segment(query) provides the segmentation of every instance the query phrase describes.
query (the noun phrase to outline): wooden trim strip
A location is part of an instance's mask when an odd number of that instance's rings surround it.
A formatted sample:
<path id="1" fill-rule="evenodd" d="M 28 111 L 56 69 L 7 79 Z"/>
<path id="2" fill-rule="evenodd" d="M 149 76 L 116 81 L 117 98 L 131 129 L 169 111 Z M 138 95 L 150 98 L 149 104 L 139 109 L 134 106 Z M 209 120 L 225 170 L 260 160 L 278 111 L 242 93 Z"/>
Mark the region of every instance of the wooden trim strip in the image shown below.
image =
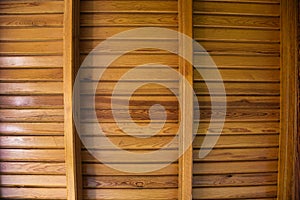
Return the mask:
<path id="1" fill-rule="evenodd" d="M 187 149 L 179 159 L 179 193 L 178 200 L 187 200 L 192 199 L 192 175 L 193 155 L 192 142 L 191 142 L 193 134 L 193 97 L 192 92 L 190 86 L 185 83 L 184 80 L 181 80 L 180 85 L 180 90 L 181 112 L 180 119 L 181 127 L 179 139 L 179 148 L 181 153 L 183 149 Z M 179 31 L 184 34 L 192 38 L 192 27 L 193 29 L 192 20 L 192 0 L 178 0 L 179 26 Z M 179 58 L 179 70 L 182 75 L 191 86 L 193 83 L 193 65 L 182 58 Z M 192 44 L 187 44 L 184 38 L 180 37 L 179 40 L 179 52 L 181 52 L 184 58 L 192 60 L 193 53 L 193 49 Z"/>
<path id="2" fill-rule="evenodd" d="M 294 200 L 298 194 L 295 190 L 295 180 L 294 182 L 295 174 L 296 159 L 297 133 L 297 89 L 298 88 L 297 57 L 297 0 L 281 0 L 281 76 L 281 131 L 280 144 L 279 167 L 278 195 L 278 199 L 285 200 Z"/>
<path id="3" fill-rule="evenodd" d="M 63 47 L 64 51 L 64 66 L 63 70 L 64 90 L 63 88 L 64 96 L 64 122 L 65 144 L 65 157 L 66 167 L 67 189 L 67 200 L 81 200 L 81 191 L 82 183 L 81 179 L 80 154 L 80 148 L 79 139 L 75 131 L 73 120 L 73 100 L 72 102 L 74 77 L 78 63 L 78 50 L 79 26 L 79 0 L 65 0 L 64 23 L 64 42 Z"/>

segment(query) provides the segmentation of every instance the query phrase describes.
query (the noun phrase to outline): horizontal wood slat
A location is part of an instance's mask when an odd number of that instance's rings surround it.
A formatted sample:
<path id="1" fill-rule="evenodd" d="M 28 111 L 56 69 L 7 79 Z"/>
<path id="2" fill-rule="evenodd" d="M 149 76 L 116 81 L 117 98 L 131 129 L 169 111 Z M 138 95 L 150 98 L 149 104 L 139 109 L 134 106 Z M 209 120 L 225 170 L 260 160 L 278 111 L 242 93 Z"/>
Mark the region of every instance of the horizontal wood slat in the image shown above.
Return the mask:
<path id="1" fill-rule="evenodd" d="M 62 81 L 63 77 L 62 73 L 62 69 L 58 68 L 54 69 L 0 69 L 0 80 L 5 81 Z"/>
<path id="2" fill-rule="evenodd" d="M 63 35 L 63 29 L 61 28 L 16 28 L 12 29 L 5 29 L 1 30 L 0 39 L 2 41 L 41 41 L 46 40 L 44 41 L 55 40 L 61 40 L 61 39 Z"/>
<path id="3" fill-rule="evenodd" d="M 22 198 L 33 199 L 37 197 L 40 199 L 50 199 L 48 198 L 55 199 L 65 199 L 66 189 L 64 188 L 0 188 L 1 197 L 7 199 L 20 199 Z"/>
<path id="4" fill-rule="evenodd" d="M 65 160 L 64 150 L 61 149 L 57 150 L 54 149 L 40 150 L 20 149 L 1 149 L 0 152 L 1 155 L 0 158 L 1 161 L 26 161 L 26 162 L 30 161 L 49 162 L 64 162 Z"/>
<path id="5" fill-rule="evenodd" d="M 0 108 L 19 108 L 17 109 L 24 108 L 63 108 L 63 97 L 62 95 L 58 95 L 52 96 L 48 95 L 50 96 L 0 96 Z"/>
<path id="6" fill-rule="evenodd" d="M 44 54 L 49 55 L 47 54 L 57 55 L 62 54 L 62 42 L 58 42 L 54 41 L 56 42 L 18 42 L 14 43 L 8 42 L 3 43 L 5 42 L 0 43 L 1 47 L 0 54 L 9 55 L 39 55 Z"/>
<path id="7" fill-rule="evenodd" d="M 3 56 L 1 57 L 0 58 L 0 68 L 53 68 L 62 67 L 62 57 L 60 56 Z M 8 29 L 3 29 L 6 30 Z M 1 34 L 2 36 L 2 31 Z"/>
<path id="8" fill-rule="evenodd" d="M 2 95 L 3 94 L 25 95 L 34 94 L 62 94 L 62 82 L 35 82 L 33 83 L 0 83 L 0 87 Z"/>
<path id="9" fill-rule="evenodd" d="M 1 15 L 0 18 L 0 27 L 62 27 L 63 25 L 62 14 L 44 14 L 42 15 Z"/>

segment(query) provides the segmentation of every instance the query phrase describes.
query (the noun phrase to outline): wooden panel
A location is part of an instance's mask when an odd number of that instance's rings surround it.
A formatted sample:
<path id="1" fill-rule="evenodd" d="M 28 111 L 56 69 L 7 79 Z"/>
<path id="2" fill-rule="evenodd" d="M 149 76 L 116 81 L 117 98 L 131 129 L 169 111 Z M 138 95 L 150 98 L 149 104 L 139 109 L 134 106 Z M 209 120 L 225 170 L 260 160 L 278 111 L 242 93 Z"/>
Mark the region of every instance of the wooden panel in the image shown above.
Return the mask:
<path id="1" fill-rule="evenodd" d="M 0 158 L 1 161 L 26 161 L 53 162 L 64 162 L 65 159 L 64 150 L 50 150 L 52 149 L 44 150 L 38 150 L 20 149 L 1 149 L 0 152 L 1 155 Z"/>
<path id="2" fill-rule="evenodd" d="M 9 199 L 19 199 L 23 198 L 28 199 L 33 199 L 38 197 L 40 199 L 50 199 L 48 198 L 55 199 L 65 199 L 66 189 L 62 188 L 0 188 L 0 191 L 2 198 Z"/>
<path id="3" fill-rule="evenodd" d="M 0 108 L 63 108 L 63 96 L 59 95 L 55 95 L 57 96 L 0 96 Z"/>
<path id="4" fill-rule="evenodd" d="M 176 199 L 178 194 L 177 193 L 177 189 L 143 189 L 143 193 L 139 190 L 133 189 L 109 189 L 95 190 L 91 189 L 89 190 L 85 190 L 83 194 L 85 199 L 110 199 L 113 197 L 120 200 L 125 200 L 129 199 L 134 200 L 147 199 L 151 200 L 158 199 Z"/>
<path id="5" fill-rule="evenodd" d="M 37 81 L 62 81 L 63 76 L 62 73 L 62 69 L 11 69 L 5 70 L 7 69 L 1 69 L 0 72 L 0 79 L 3 81 L 22 81 L 26 80 Z"/>
<path id="6" fill-rule="evenodd" d="M 122 176 L 96 176 L 92 177 L 88 176 L 84 176 L 83 185 L 84 188 L 112 188 L 116 189 L 118 188 L 122 189 L 131 188 L 155 188 L 159 189 L 163 188 L 167 189 L 168 188 L 177 188 L 178 186 L 178 177 L 176 176 Z"/>
<path id="7" fill-rule="evenodd" d="M 132 12 L 136 13 L 139 12 L 144 13 L 148 12 L 153 13 L 177 13 L 177 2 L 175 1 L 167 1 L 165 0 L 158 3 L 154 1 L 151 1 L 147 0 L 147 1 L 143 0 L 144 1 L 91 1 L 82 1 L 80 8 L 81 13 L 91 13 L 89 12 L 98 13 L 120 13 L 125 12 L 123 13 Z"/>
<path id="8" fill-rule="evenodd" d="M 47 40 L 45 41 L 54 40 L 59 40 L 62 38 L 63 32 L 62 28 L 17 28 L 13 29 L 5 29 L 1 30 L 0 39 L 0 40 L 5 41 L 40 41 Z M 51 34 L 48 33 L 51 32 Z"/>
<path id="9" fill-rule="evenodd" d="M 63 13 L 63 11 L 64 5 L 62 1 L 16 1 L 14 2 L 5 0 L 0 2 L 0 13 L 3 14 L 30 14 L 35 13 L 33 14 L 40 13 Z"/>
<path id="10" fill-rule="evenodd" d="M 51 68 L 62 67 L 62 60 L 61 56 L 9 56 L 11 57 L 6 56 L 2 56 L 0 60 L 0 68 Z M 8 30 L 6 29 L 5 29 L 3 30 Z M 2 30 L 1 33 L 2 35 Z"/>
<path id="11" fill-rule="evenodd" d="M 39 137 L 35 136 L 0 136 L 0 142 L 1 148 L 15 148 L 13 149 L 22 148 L 31 148 L 29 149 L 38 148 L 64 148 L 64 138 L 61 136 L 52 136 L 54 137 L 42 136 Z"/>
<path id="12" fill-rule="evenodd" d="M 136 26 L 163 26 L 172 27 L 177 26 L 177 15 L 175 14 L 144 14 L 146 13 L 140 14 L 125 14 L 122 13 L 118 14 L 82 14 L 81 17 L 81 21 L 80 19 L 81 26 Z"/>
<path id="13" fill-rule="evenodd" d="M 213 188 L 198 188 L 194 189 L 193 193 L 194 199 L 222 199 L 226 198 L 229 199 L 248 198 L 252 198 L 250 199 L 257 198 L 272 197 L 276 197 L 277 187 L 275 186 L 251 186 L 253 187 L 247 186 L 249 187 L 233 187 Z"/>
<path id="14" fill-rule="evenodd" d="M 9 27 L 62 27 L 63 23 L 62 16 L 61 14 L 50 14 L 48 15 L 1 15 L 0 18 L 0 27 L 4 27 L 2 26 Z"/>
<path id="15" fill-rule="evenodd" d="M 66 181 L 65 176 L 42 175 L 41 175 L 0 175 L 1 182 L 0 186 L 11 186 L 16 187 L 14 186 L 21 187 L 65 187 Z"/>
<path id="16" fill-rule="evenodd" d="M 0 83 L 0 87 L 2 95 L 3 94 L 12 94 L 16 95 L 25 94 L 62 94 L 62 85 L 64 85 L 60 82 L 48 82 L 50 83 L 42 82 L 34 82 L 32 83 Z"/>

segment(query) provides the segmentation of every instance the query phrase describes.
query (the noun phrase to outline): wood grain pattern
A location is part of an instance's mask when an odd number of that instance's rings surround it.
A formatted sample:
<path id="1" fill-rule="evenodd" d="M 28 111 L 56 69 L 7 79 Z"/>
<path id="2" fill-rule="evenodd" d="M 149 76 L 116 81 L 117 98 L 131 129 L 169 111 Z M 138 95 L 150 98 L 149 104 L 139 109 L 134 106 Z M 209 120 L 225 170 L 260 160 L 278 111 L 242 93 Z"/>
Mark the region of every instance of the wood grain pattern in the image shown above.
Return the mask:
<path id="1" fill-rule="evenodd" d="M 12 95 L 12 94 L 16 95 L 20 95 L 39 94 L 62 94 L 62 85 L 64 85 L 60 82 L 34 82 L 30 83 L 0 83 L 0 87 L 2 95 L 3 94 Z"/>
<path id="2" fill-rule="evenodd" d="M 58 68 L 54 69 L 1 69 L 0 72 L 0 77 L 1 81 L 62 81 L 63 78 L 62 69 Z"/>
<path id="3" fill-rule="evenodd" d="M 57 199 L 65 199 L 66 189 L 64 188 L 0 188 L 0 191 L 2 198 L 11 199 L 19 199 L 23 198 L 32 199 L 37 198 L 37 197 L 41 199 L 50 199 L 48 198 Z"/>
<path id="4" fill-rule="evenodd" d="M 12 29 L 5 29 L 1 30 L 0 39 L 2 41 L 44 41 L 59 40 L 63 37 L 63 32 L 62 28 L 16 28 Z M 52 32 L 51 33 L 51 34 L 48 33 Z"/>
<path id="5" fill-rule="evenodd" d="M 52 149 L 42 150 L 21 149 L 1 149 L 0 152 L 1 153 L 0 160 L 3 161 L 22 161 L 26 162 L 30 161 L 47 162 L 63 162 L 65 161 L 65 157 L 64 150 L 59 149 L 59 150 Z"/>
<path id="6" fill-rule="evenodd" d="M 48 95 L 50 96 L 0 96 L 0 108 L 42 108 L 63 108 L 63 96 L 59 95 L 52 96 Z"/>
<path id="7" fill-rule="evenodd" d="M 0 18 L 0 27 L 62 27 L 63 23 L 62 16 L 64 15 L 60 14 L 49 14 L 47 15 L 1 15 Z"/>
<path id="8" fill-rule="evenodd" d="M 38 148 L 44 148 L 48 149 L 53 148 L 57 149 L 58 148 L 64 148 L 64 138 L 61 136 L 51 136 L 53 137 L 45 136 L 0 136 L 0 142 L 1 148 L 14 148 L 12 149 L 27 148 L 31 149 Z"/>
<path id="9" fill-rule="evenodd" d="M 1 56 L 0 63 L 0 68 L 53 68 L 62 67 L 62 57 L 60 56 Z M 8 29 L 4 29 L 2 30 L 6 30 Z M 2 36 L 2 32 L 1 30 L 1 34 Z"/>

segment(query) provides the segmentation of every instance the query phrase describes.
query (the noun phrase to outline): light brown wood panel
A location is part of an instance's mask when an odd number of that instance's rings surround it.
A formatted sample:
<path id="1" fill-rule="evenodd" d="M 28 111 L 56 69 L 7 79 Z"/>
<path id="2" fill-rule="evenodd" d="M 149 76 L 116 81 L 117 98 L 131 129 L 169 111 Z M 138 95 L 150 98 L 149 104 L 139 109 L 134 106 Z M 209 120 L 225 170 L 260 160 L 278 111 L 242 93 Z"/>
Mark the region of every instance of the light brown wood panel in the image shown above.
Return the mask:
<path id="1" fill-rule="evenodd" d="M 193 193 L 194 199 L 225 199 L 223 198 L 231 199 L 248 198 L 252 199 L 255 198 L 276 197 L 277 191 L 277 186 L 248 186 L 246 187 L 231 187 L 211 188 L 194 188 Z"/>
<path id="2" fill-rule="evenodd" d="M 242 16 L 220 15 L 202 15 L 198 14 L 200 15 L 194 15 L 193 19 L 194 25 L 194 27 L 212 27 L 237 28 L 235 27 L 243 28 L 247 28 L 252 29 L 250 28 L 271 29 L 278 30 L 279 28 L 279 17 L 269 17 L 247 16 Z"/>
<path id="3" fill-rule="evenodd" d="M 42 54 L 51 55 L 58 55 L 62 54 L 62 42 L 60 41 L 55 41 L 53 42 L 4 42 L 0 43 L 1 47 L 0 54 L 3 55 L 44 55 Z"/>
<path id="4" fill-rule="evenodd" d="M 63 130 L 64 124 L 62 123 L 0 123 L 0 131 L 1 135 L 63 135 Z"/>
<path id="5" fill-rule="evenodd" d="M 245 148 L 243 149 L 213 149 L 208 155 L 208 156 L 202 159 L 199 159 L 199 151 L 198 149 L 193 151 L 194 157 L 194 161 L 218 161 L 216 162 L 225 161 L 260 161 L 273 160 L 277 160 L 278 158 L 278 148 Z"/>
<path id="6" fill-rule="evenodd" d="M 165 199 L 177 199 L 177 189 L 145 189 L 141 190 L 135 189 L 106 189 L 96 190 L 91 189 L 87 190 L 84 190 L 83 194 L 83 198 L 95 200 L 96 199 L 108 199 L 115 198 L 119 200 L 129 200 L 127 199 L 135 200 L 148 199 L 146 200 Z"/>
<path id="7" fill-rule="evenodd" d="M 227 95 L 226 100 L 227 107 L 234 108 L 279 108 L 280 106 L 280 97 L 276 96 L 228 96 Z M 210 96 L 200 96 L 202 97 L 198 97 L 198 104 L 200 108 L 205 108 L 210 107 L 212 102 L 217 106 L 221 106 L 222 104 L 223 98 L 221 97 L 214 97 L 214 100 L 212 101 Z"/>
<path id="8" fill-rule="evenodd" d="M 228 1 L 218 2 L 211 1 L 203 2 L 195 1 L 193 5 L 193 9 L 194 13 L 203 12 L 203 13 L 216 14 L 224 14 L 241 15 L 245 15 L 272 16 L 279 16 L 280 14 L 280 5 L 278 4 L 260 4 L 248 3 L 244 2 L 240 3 L 238 1 L 232 2 Z"/>
<path id="9" fill-rule="evenodd" d="M 48 95 L 50 96 L 0 96 L 0 108 L 63 108 L 63 97 L 62 95 L 58 95 L 52 96 Z"/>
<path id="10" fill-rule="evenodd" d="M 30 14 L 35 13 L 33 14 L 40 13 L 63 13 L 64 3 L 61 1 L 52 1 L 54 0 L 48 1 L 38 1 L 34 0 L 28 1 L 9 1 L 5 0 L 0 2 L 0 13 L 3 14 Z"/>
<path id="11" fill-rule="evenodd" d="M 231 42 L 239 41 L 263 43 L 266 42 L 279 43 L 280 41 L 280 31 L 274 30 L 258 30 L 252 29 L 254 30 L 248 29 L 250 30 L 244 29 L 237 29 L 231 28 L 233 29 L 221 28 L 212 28 L 206 27 L 208 28 L 202 27 L 204 28 L 194 28 L 194 37 L 196 40 L 205 41 L 233 41 Z"/>
<path id="12" fill-rule="evenodd" d="M 153 13 L 177 13 L 177 2 L 175 1 L 164 0 L 159 2 L 146 0 L 140 1 L 136 1 L 132 0 L 134 1 L 82 1 L 80 8 L 81 13 L 124 13 L 129 13 L 127 12 L 134 13 L 144 13 L 148 12 Z"/>
<path id="13" fill-rule="evenodd" d="M 59 150 L 51 149 L 44 150 L 18 149 L 1 149 L 0 152 L 0 160 L 3 161 L 22 161 L 26 162 L 30 161 L 47 162 L 64 162 L 65 160 L 64 150 L 60 149 Z"/>
<path id="14" fill-rule="evenodd" d="M 103 189 L 108 188 L 106 189 L 112 188 L 117 189 L 117 188 L 121 189 L 132 188 L 141 188 L 139 189 L 146 188 L 155 188 L 159 189 L 164 188 L 164 189 L 171 188 L 177 188 L 178 186 L 178 177 L 176 176 L 146 176 L 141 175 L 137 176 L 109 176 L 111 177 L 105 176 L 84 176 L 83 179 L 83 187 L 86 188 L 99 188 Z"/>
<path id="15" fill-rule="evenodd" d="M 1 15 L 0 18 L 0 27 L 62 27 L 63 23 L 63 19 L 62 21 L 63 15 L 61 14 L 46 14 L 42 15 Z"/>
<path id="16" fill-rule="evenodd" d="M 80 30 L 80 36 L 81 40 L 88 40 L 92 39 L 103 40 L 116 34 L 121 32 L 131 30 L 135 28 L 136 27 L 81 27 Z M 168 29 L 177 31 L 176 30 L 178 29 L 175 27 L 168 27 Z M 99 2 L 101 2 L 100 0 Z"/>
<path id="17" fill-rule="evenodd" d="M 106 176 L 110 177 L 111 176 L 129 176 L 138 175 L 135 173 L 129 173 L 120 171 L 112 168 L 104 164 L 99 163 L 95 164 L 88 163 L 90 164 L 83 164 L 82 169 L 83 167 L 83 175 L 89 175 Z M 161 169 L 154 171 L 149 172 L 147 173 L 143 173 L 143 175 L 148 176 L 152 175 L 163 176 L 173 176 L 178 174 L 178 164 L 174 163 L 171 164 Z M 144 169 L 148 167 L 152 167 L 156 165 L 154 164 L 150 164 L 146 163 L 148 164 L 134 164 L 136 165 L 128 164 L 120 164 L 123 166 L 127 168 L 139 168 Z M 115 164 L 110 164 L 110 166 L 119 166 L 121 165 Z"/>
<path id="18" fill-rule="evenodd" d="M 28 199 L 33 199 L 37 198 L 42 199 L 66 199 L 66 189 L 62 188 L 0 188 L 0 193 L 2 198 L 9 199 L 19 199 L 23 198 Z"/>
<path id="19" fill-rule="evenodd" d="M 254 122 L 258 121 L 258 120 L 262 122 L 264 121 L 268 122 L 272 121 L 274 122 L 278 122 L 280 114 L 279 109 L 241 109 L 227 108 L 226 112 L 226 116 L 225 118 L 226 122 Z M 205 122 L 210 122 L 212 113 L 211 109 L 204 108 L 200 110 L 200 121 Z M 220 109 L 219 111 L 218 109 L 213 111 L 216 113 L 223 113 L 225 109 Z M 221 119 L 217 119 L 219 118 L 215 119 L 215 122 L 219 122 L 217 121 Z"/>
<path id="20" fill-rule="evenodd" d="M 0 80 L 5 81 L 62 81 L 63 76 L 62 73 L 62 69 L 58 68 L 54 69 L 0 69 Z"/>
<path id="21" fill-rule="evenodd" d="M 52 137 L 46 136 L 0 136 L 0 142 L 1 148 L 12 148 L 16 149 L 23 148 L 27 148 L 31 149 L 38 148 L 64 148 L 64 137 L 62 136 L 50 136 Z"/>
<path id="22" fill-rule="evenodd" d="M 263 55 L 267 54 L 274 55 L 279 55 L 280 48 L 280 44 L 278 43 L 251 43 L 243 42 L 235 41 L 237 42 L 227 41 L 216 42 L 214 41 L 198 41 L 207 52 L 212 53 L 235 53 L 252 54 Z M 201 49 L 197 49 L 195 46 L 194 51 L 195 52 L 203 52 L 203 50 Z"/>
<path id="23" fill-rule="evenodd" d="M 1 110 L 0 111 L 0 121 L 5 122 L 63 122 L 63 109 L 28 109 L 24 110 L 10 109 L 3 109 Z"/>
<path id="24" fill-rule="evenodd" d="M 55 163 L 35 162 L 0 162 L 0 167 L 2 175 L 3 174 L 17 174 L 15 175 L 24 174 L 28 174 L 33 175 L 31 174 L 36 174 L 45 175 L 43 174 L 50 175 L 64 175 L 65 173 L 65 164 L 63 163 Z"/>
<path id="25" fill-rule="evenodd" d="M 0 59 L 0 68 L 54 68 L 61 67 L 63 66 L 62 61 L 62 57 L 60 56 L 1 56 Z M 2 34 L 2 30 L 1 32 L 0 36 Z M 6 30 L 8 29 L 3 29 Z"/>
<path id="26" fill-rule="evenodd" d="M 254 121 L 256 122 L 225 122 L 224 125 L 222 132 L 222 135 L 226 134 L 227 135 L 240 135 L 261 134 L 278 134 L 280 130 L 278 122 L 260 122 Z M 217 134 L 219 132 L 213 129 L 213 127 L 215 127 L 219 125 L 218 123 L 213 123 L 211 129 L 209 129 L 209 123 L 200 123 L 197 131 L 194 131 L 199 135 L 213 134 Z"/>
<path id="27" fill-rule="evenodd" d="M 94 53 L 104 54 L 108 54 L 110 53 L 114 54 L 123 53 L 127 51 L 129 49 L 135 49 L 137 45 L 143 46 L 146 47 L 153 45 L 164 47 L 169 49 L 173 52 L 178 52 L 178 45 L 177 41 L 172 39 L 173 38 L 168 38 L 160 40 L 156 39 L 152 39 L 128 40 L 115 40 L 111 39 L 108 43 L 100 43 L 104 41 L 103 40 L 81 41 L 80 44 L 80 50 L 81 54 L 88 54 L 92 51 L 94 50 L 93 54 Z M 159 49 L 151 48 L 145 48 L 141 49 L 138 49 L 134 51 L 129 52 L 131 53 L 138 54 L 170 54 L 168 53 L 170 52 Z"/>
<path id="28" fill-rule="evenodd" d="M 60 82 L 48 82 L 50 83 L 44 82 L 35 82 L 33 83 L 0 83 L 0 87 L 2 95 L 3 94 L 12 94 L 16 95 L 23 94 L 21 95 L 38 94 L 62 94 L 62 85 L 64 85 Z"/>
<path id="29" fill-rule="evenodd" d="M 234 82 L 226 83 L 225 81 L 224 85 L 226 92 L 227 95 L 248 95 L 263 96 L 268 95 L 275 96 L 279 96 L 280 92 L 279 83 L 254 83 L 254 82 L 250 84 L 248 83 Z M 194 89 L 196 94 L 199 95 L 209 95 L 208 89 L 205 83 L 206 82 L 194 82 Z M 214 94 L 222 94 L 222 90 L 220 88 L 220 83 L 210 83 L 210 87 L 214 92 Z"/>
<path id="30" fill-rule="evenodd" d="M 80 129 L 81 127 L 81 134 L 85 136 L 92 136 L 96 134 L 98 126 L 100 125 L 101 129 L 106 136 L 128 136 L 128 134 L 121 128 L 117 125 L 119 124 L 126 129 L 130 128 L 130 129 L 135 135 L 140 136 L 147 136 L 147 134 L 140 128 L 134 128 L 131 123 L 121 123 L 121 122 L 117 124 L 115 123 L 100 123 L 102 124 L 94 123 L 82 123 Z M 178 133 L 178 129 L 179 127 L 177 123 L 166 123 L 164 124 L 160 123 L 156 123 L 151 125 L 152 128 L 156 130 L 163 125 L 164 125 L 156 134 L 156 136 L 173 136 Z M 148 123 L 137 123 L 138 126 L 144 126 L 148 125 Z"/>
<path id="31" fill-rule="evenodd" d="M 139 14 L 125 14 L 121 13 L 119 14 L 82 14 L 80 17 L 80 25 L 83 26 L 152 26 L 161 26 L 172 27 L 177 26 L 177 15 L 175 14 L 145 14 L 147 13 Z"/>
<path id="32" fill-rule="evenodd" d="M 3 186 L 8 187 L 6 186 L 19 187 L 65 187 L 66 183 L 66 179 L 65 176 L 59 175 L 0 175 L 1 182 L 0 185 Z"/>
<path id="33" fill-rule="evenodd" d="M 279 82 L 280 80 L 280 70 L 250 70 L 244 69 L 240 70 L 226 69 L 219 70 L 221 76 L 223 81 L 232 81 L 241 82 L 245 81 L 250 82 Z M 211 74 L 212 78 L 215 71 L 216 70 L 202 69 L 201 68 L 200 72 L 206 74 Z M 203 79 L 199 73 L 195 70 L 194 71 L 194 81 L 198 81 L 203 80 Z M 212 79 L 208 79 L 204 81 L 220 81 L 218 80 Z"/>
<path id="34" fill-rule="evenodd" d="M 126 54 L 118 58 L 112 63 L 111 63 L 109 67 L 134 67 L 150 63 L 158 63 L 170 66 L 171 67 L 178 67 L 178 56 L 177 56 L 173 54 L 165 54 L 161 55 L 157 54 L 137 54 L 139 55 L 131 54 Z M 102 55 L 98 55 L 96 56 L 90 55 L 87 60 L 85 64 L 86 67 L 107 67 L 105 66 L 100 66 L 99 61 L 100 60 L 104 58 L 100 56 Z M 80 60 L 81 58 L 81 62 L 87 57 L 83 55 L 81 55 Z"/>
<path id="35" fill-rule="evenodd" d="M 277 4 L 281 1 L 279 0 L 206 0 L 209 1 L 226 2 L 237 2 L 242 3 L 240 2 L 250 3 L 265 4 Z M 202 1 L 200 0 L 194 0 L 197 1 Z"/>
<path id="36" fill-rule="evenodd" d="M 12 28 L 10 29 L 5 29 L 1 30 L 0 36 L 0 40 L 3 41 L 44 41 L 55 40 L 59 40 L 62 38 L 63 34 L 63 29 L 61 28 Z"/>
<path id="37" fill-rule="evenodd" d="M 178 139 L 173 137 L 165 136 L 161 137 L 155 136 L 147 138 L 141 138 L 127 136 L 127 137 L 122 136 L 124 137 L 109 137 L 108 139 L 117 147 L 121 149 L 131 150 L 148 149 L 152 149 L 169 148 L 171 149 L 178 148 Z M 91 136 L 93 137 L 83 137 L 81 138 L 89 144 L 91 144 L 87 147 L 90 148 L 100 150 L 100 149 L 104 150 L 111 149 L 111 147 L 112 146 L 101 143 L 101 137 Z M 176 143 L 169 144 L 174 138 L 175 142 Z M 0 145 L 1 143 L 1 136 L 0 138 Z"/>
<path id="38" fill-rule="evenodd" d="M 232 162 L 228 161 L 230 162 L 206 162 L 194 163 L 193 166 L 193 172 L 195 175 L 200 174 L 226 174 L 224 175 L 239 173 L 251 173 L 272 172 L 277 172 L 278 170 L 278 161 L 254 161 Z"/>
<path id="39" fill-rule="evenodd" d="M 266 185 L 276 185 L 277 183 L 277 173 L 252 173 L 250 174 L 236 174 L 214 175 L 202 175 L 194 176 L 193 179 L 193 185 L 196 187 L 210 187 L 210 186 L 214 187 L 235 186 L 245 186 Z"/>
<path id="40" fill-rule="evenodd" d="M 247 148 L 252 147 L 250 148 L 259 147 L 278 147 L 279 141 L 279 136 L 277 135 L 253 135 L 249 136 L 245 135 L 241 136 L 234 135 L 226 136 L 221 135 L 218 140 L 214 148 Z M 202 144 L 204 140 L 205 136 L 196 136 L 193 142 L 193 147 L 196 148 L 209 148 L 209 146 L 206 146 Z M 210 135 L 205 138 L 210 139 Z"/>
<path id="41" fill-rule="evenodd" d="M 170 87 L 168 88 L 167 89 L 164 85 L 148 83 L 147 81 L 145 82 L 140 82 L 141 86 L 134 93 L 134 95 L 140 95 L 147 96 L 151 95 L 166 96 L 172 96 L 175 94 L 168 89 L 171 88 L 176 92 L 175 95 L 179 94 L 178 93 L 178 89 L 179 85 L 178 82 L 165 82 Z M 98 95 L 106 95 L 104 96 L 112 95 L 116 82 L 101 82 L 97 85 L 95 93 Z M 130 94 L 129 89 L 130 88 L 132 87 L 132 83 L 128 82 L 123 82 L 123 83 L 119 85 L 118 95 L 126 95 Z M 81 83 L 81 94 L 93 94 L 94 92 L 92 89 L 91 84 L 95 84 L 94 83 L 90 83 L 85 82 Z M 0 83 L 0 87 L 1 89 L 1 85 Z"/>
<path id="42" fill-rule="evenodd" d="M 110 149 L 110 151 L 106 151 L 106 153 L 105 154 L 101 153 L 101 158 L 107 159 L 111 159 L 111 163 L 122 164 L 130 164 L 136 167 L 135 165 L 138 164 L 143 164 L 147 163 L 148 164 L 152 163 L 152 164 L 156 163 L 160 163 L 173 162 L 173 160 L 170 156 L 170 155 L 175 156 L 178 154 L 178 150 L 161 150 L 161 157 L 156 160 L 150 160 L 146 158 L 143 159 L 143 158 L 137 161 L 135 160 L 131 160 L 131 158 L 129 157 L 125 158 L 121 155 L 123 155 L 120 151 L 116 150 L 111 151 Z M 84 150 L 81 152 L 82 160 L 83 162 L 88 163 L 99 163 L 99 160 L 96 158 L 99 157 L 99 152 L 102 150 L 97 150 L 93 151 L 93 155 L 91 155 L 88 151 Z M 137 154 L 142 153 L 146 153 L 153 152 L 153 150 L 131 150 L 130 152 Z"/>
<path id="43" fill-rule="evenodd" d="M 217 67 L 221 68 L 225 67 L 244 68 L 276 68 L 280 69 L 279 68 L 280 57 L 275 55 L 276 56 L 268 55 L 263 56 L 255 55 L 245 55 L 241 54 L 237 55 L 232 55 L 224 53 L 220 53 L 219 55 L 212 53 L 210 55 L 214 62 Z M 194 54 L 194 65 L 197 67 L 211 67 L 211 62 L 207 56 L 208 55 Z"/>
<path id="44" fill-rule="evenodd" d="M 87 101 L 81 101 L 81 107 L 84 108 L 91 108 L 91 104 L 90 106 L 88 102 L 93 101 L 93 97 L 94 99 L 96 108 L 107 109 L 113 109 L 111 105 L 112 101 L 116 102 L 118 106 L 122 106 L 125 108 L 126 104 L 129 100 L 129 109 L 149 109 L 152 105 L 156 104 L 160 104 L 161 105 L 166 109 L 178 109 L 178 99 L 174 96 L 164 96 L 163 98 L 156 96 L 121 96 L 114 97 L 108 96 L 98 96 L 94 97 L 90 96 L 81 97 Z M 0 99 L 1 101 L 1 96 Z"/>

